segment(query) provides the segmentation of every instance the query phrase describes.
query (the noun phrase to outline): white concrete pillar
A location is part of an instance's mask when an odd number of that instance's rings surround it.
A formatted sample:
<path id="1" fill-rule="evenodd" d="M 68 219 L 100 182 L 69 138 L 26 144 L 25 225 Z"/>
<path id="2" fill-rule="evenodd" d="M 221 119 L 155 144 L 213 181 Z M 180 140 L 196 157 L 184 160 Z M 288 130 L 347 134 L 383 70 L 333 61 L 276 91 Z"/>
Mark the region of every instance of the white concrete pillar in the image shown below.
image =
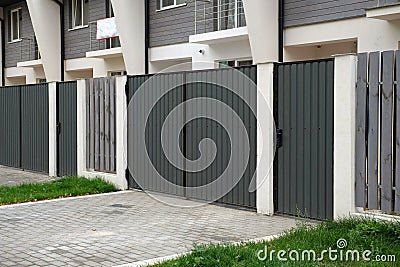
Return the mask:
<path id="1" fill-rule="evenodd" d="M 60 6 L 53 0 L 43 0 L 39 1 L 35 0 L 26 0 L 38 45 L 47 81 L 51 82 L 53 81 L 61 81 L 61 37 L 60 14 Z"/>
<path id="2" fill-rule="evenodd" d="M 49 176 L 53 177 L 57 177 L 57 126 L 56 128 L 57 120 L 57 116 L 56 118 L 57 110 L 56 96 L 57 90 L 57 82 L 53 82 L 48 84 L 49 107 Z"/>
<path id="3" fill-rule="evenodd" d="M 116 153 L 116 162 L 117 178 L 115 182 L 120 189 L 128 189 L 128 183 L 125 176 L 125 172 L 127 168 L 127 154 L 128 156 L 127 146 L 127 100 L 125 92 L 125 87 L 127 80 L 127 76 L 120 76 L 116 78 L 116 138 L 117 142 Z"/>
<path id="4" fill-rule="evenodd" d="M 257 212 L 261 214 L 272 215 L 274 214 L 273 189 L 273 171 L 274 149 L 274 132 L 275 124 L 273 118 L 273 101 L 274 97 L 273 93 L 274 85 L 274 63 L 258 64 L 257 67 L 257 120 L 258 122 L 257 135 L 257 197 L 256 201 L 257 207 Z"/>
<path id="5" fill-rule="evenodd" d="M 78 176 L 84 176 L 84 172 L 86 171 L 86 80 L 78 80 L 77 83 L 77 172 Z"/>
<path id="6" fill-rule="evenodd" d="M 274 62 L 278 61 L 279 33 L 278 29 L 279 25 L 279 4 L 278 0 L 243 0 L 243 2 L 246 18 L 249 38 L 252 54 L 254 64 L 263 63 Z"/>
<path id="7" fill-rule="evenodd" d="M 339 55 L 335 57 L 334 100 L 334 164 L 333 169 L 334 197 L 334 219 L 348 216 L 356 211 L 355 202 L 355 144 L 356 120 L 355 116 L 356 94 L 356 85 L 357 59 L 356 55 Z"/>
<path id="8" fill-rule="evenodd" d="M 115 16 L 125 64 L 128 75 L 145 74 L 145 0 L 139 0 L 134 1 L 130 0 L 111 0 Z"/>

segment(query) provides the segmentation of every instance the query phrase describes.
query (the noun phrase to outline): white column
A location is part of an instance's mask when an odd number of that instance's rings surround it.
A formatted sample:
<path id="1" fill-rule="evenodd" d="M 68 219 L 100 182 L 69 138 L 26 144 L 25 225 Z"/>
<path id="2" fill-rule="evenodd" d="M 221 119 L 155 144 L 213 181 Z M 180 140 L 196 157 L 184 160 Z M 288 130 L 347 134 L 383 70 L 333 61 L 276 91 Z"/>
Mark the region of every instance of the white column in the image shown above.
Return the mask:
<path id="1" fill-rule="evenodd" d="M 356 129 L 355 125 L 356 85 L 356 80 L 357 58 L 355 55 L 337 55 L 335 59 L 334 98 L 334 160 L 333 173 L 334 193 L 334 219 L 348 216 L 356 210 L 355 203 L 355 135 Z"/>
<path id="2" fill-rule="evenodd" d="M 60 81 L 61 77 L 61 45 L 60 6 L 53 0 L 43 0 L 39 1 L 35 0 L 26 0 L 27 3 L 31 19 L 38 45 L 47 81 L 51 82 L 54 81 Z"/>
<path id="3" fill-rule="evenodd" d="M 77 83 L 77 172 L 78 176 L 84 176 L 84 171 L 86 171 L 86 80 L 78 80 Z"/>
<path id="4" fill-rule="evenodd" d="M 127 105 L 127 99 L 125 93 L 125 87 L 127 80 L 127 76 L 116 77 L 116 138 L 117 142 L 116 153 L 116 162 L 117 176 L 116 183 L 119 189 L 128 189 L 128 183 L 125 177 L 125 172 L 127 168 Z"/>
<path id="5" fill-rule="evenodd" d="M 57 86 L 56 81 L 48 84 L 49 106 L 49 176 L 53 177 L 57 177 L 57 126 L 56 128 L 57 120 L 56 116 L 57 112 L 56 96 Z"/>
<path id="6" fill-rule="evenodd" d="M 124 58 L 126 68 L 128 75 L 144 74 L 145 70 L 145 0 L 111 0 L 113 8 L 115 14 L 116 22 Z"/>
<path id="7" fill-rule="evenodd" d="M 273 118 L 273 95 L 274 79 L 273 75 L 274 67 L 274 63 L 268 63 L 266 64 L 259 64 L 257 67 L 257 89 L 257 119 L 258 123 L 257 134 L 257 198 L 257 212 L 261 214 L 272 215 L 274 214 L 273 192 L 273 170 L 274 148 L 274 130 L 275 124 Z"/>
<path id="8" fill-rule="evenodd" d="M 273 62 L 278 60 L 278 36 L 279 32 L 278 30 L 279 24 L 278 11 L 279 7 L 278 0 L 243 0 L 243 2 L 246 18 L 249 38 L 254 64 Z"/>

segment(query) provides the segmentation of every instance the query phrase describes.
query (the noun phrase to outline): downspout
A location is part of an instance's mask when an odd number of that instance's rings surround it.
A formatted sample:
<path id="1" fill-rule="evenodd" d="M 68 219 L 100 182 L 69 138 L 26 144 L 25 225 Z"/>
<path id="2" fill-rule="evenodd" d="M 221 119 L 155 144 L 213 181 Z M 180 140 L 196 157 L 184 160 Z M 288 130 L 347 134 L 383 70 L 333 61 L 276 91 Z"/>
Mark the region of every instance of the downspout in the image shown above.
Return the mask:
<path id="1" fill-rule="evenodd" d="M 5 86 L 5 23 L 4 19 L 0 19 L 1 23 L 1 36 L 2 44 L 1 42 L 2 50 L 1 56 L 2 62 L 1 72 L 2 74 L 2 86 Z"/>
<path id="2" fill-rule="evenodd" d="M 65 39 L 64 24 L 65 26 L 64 19 L 64 7 L 63 2 L 62 2 L 58 0 L 52 0 L 55 2 L 59 5 L 60 9 L 60 25 L 61 51 L 61 58 L 60 63 L 61 71 L 60 75 L 61 81 L 62 83 L 65 79 L 65 67 L 64 63 L 65 59 L 65 48 L 64 50 L 65 43 Z"/>
<path id="3" fill-rule="evenodd" d="M 279 6 L 278 10 L 279 14 L 279 34 L 278 39 L 279 37 L 278 45 L 279 49 L 278 56 L 278 60 L 279 62 L 283 62 L 284 60 L 284 6 L 283 1 L 285 0 L 279 0 Z"/>
<path id="4" fill-rule="evenodd" d="M 149 0 L 145 0 L 145 74 L 149 74 L 149 34 L 150 30 L 149 29 Z"/>

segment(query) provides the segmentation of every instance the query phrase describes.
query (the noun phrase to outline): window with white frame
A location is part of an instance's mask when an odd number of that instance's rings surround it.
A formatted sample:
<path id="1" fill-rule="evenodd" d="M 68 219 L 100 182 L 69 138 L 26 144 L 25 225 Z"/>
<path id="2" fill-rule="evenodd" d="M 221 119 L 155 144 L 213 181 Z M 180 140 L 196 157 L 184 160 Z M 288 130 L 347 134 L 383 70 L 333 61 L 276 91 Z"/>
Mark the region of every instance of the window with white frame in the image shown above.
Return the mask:
<path id="1" fill-rule="evenodd" d="M 218 63 L 218 67 L 220 68 L 235 67 L 250 66 L 253 64 L 253 60 L 251 59 L 242 59 L 240 60 L 229 60 L 219 61 Z"/>
<path id="2" fill-rule="evenodd" d="M 241 27 L 246 26 L 245 16 L 243 4 L 242 0 L 218 0 L 218 30 L 223 30 Z"/>
<path id="3" fill-rule="evenodd" d="M 158 7 L 159 10 L 166 9 L 179 6 L 186 4 L 186 0 L 159 0 Z"/>
<path id="4" fill-rule="evenodd" d="M 22 14 L 21 16 L 22 9 L 20 8 L 16 8 L 18 9 L 14 9 L 9 12 L 9 41 L 11 42 L 21 40 L 21 28 Z"/>
<path id="5" fill-rule="evenodd" d="M 87 26 L 89 21 L 89 0 L 72 0 L 71 9 L 72 19 L 72 23 L 71 27 L 73 28 L 77 28 L 85 26 Z"/>

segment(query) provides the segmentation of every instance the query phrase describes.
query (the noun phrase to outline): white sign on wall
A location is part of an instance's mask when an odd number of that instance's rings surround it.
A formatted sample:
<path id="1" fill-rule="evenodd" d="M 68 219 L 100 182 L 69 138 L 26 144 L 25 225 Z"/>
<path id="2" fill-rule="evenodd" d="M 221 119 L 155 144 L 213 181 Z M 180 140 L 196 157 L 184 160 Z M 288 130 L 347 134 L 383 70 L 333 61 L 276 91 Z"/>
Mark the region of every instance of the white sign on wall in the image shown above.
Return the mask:
<path id="1" fill-rule="evenodd" d="M 116 17 L 111 17 L 113 18 L 102 19 L 97 21 L 97 32 L 96 39 L 99 40 L 107 39 L 117 37 L 119 36 L 116 25 L 115 18 Z"/>

